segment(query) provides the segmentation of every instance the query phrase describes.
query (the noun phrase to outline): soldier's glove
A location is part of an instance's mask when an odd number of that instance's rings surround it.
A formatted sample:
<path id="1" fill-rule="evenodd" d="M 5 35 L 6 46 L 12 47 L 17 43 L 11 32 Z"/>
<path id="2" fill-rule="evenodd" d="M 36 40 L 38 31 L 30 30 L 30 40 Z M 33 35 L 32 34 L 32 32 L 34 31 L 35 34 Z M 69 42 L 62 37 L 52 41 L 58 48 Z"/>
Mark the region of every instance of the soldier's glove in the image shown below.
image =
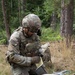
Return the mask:
<path id="1" fill-rule="evenodd" d="M 35 63 L 39 63 L 40 61 L 40 57 L 39 56 L 35 56 L 31 58 L 31 63 L 34 64 Z"/>
<path id="2" fill-rule="evenodd" d="M 44 61 L 48 62 L 50 60 L 50 56 L 48 54 L 44 53 L 42 59 L 44 63 Z"/>

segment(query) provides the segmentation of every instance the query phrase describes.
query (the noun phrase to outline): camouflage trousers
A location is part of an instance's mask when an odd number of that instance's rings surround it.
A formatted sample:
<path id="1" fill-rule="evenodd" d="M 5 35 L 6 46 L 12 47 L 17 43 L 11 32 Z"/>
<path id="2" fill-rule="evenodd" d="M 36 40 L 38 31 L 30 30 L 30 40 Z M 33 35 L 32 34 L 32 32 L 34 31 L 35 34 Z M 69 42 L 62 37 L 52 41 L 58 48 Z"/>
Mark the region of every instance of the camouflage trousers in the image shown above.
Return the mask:
<path id="1" fill-rule="evenodd" d="M 35 72 L 36 66 L 34 65 L 30 67 L 17 66 L 15 68 L 14 64 L 12 67 L 11 65 L 12 75 L 37 75 Z"/>

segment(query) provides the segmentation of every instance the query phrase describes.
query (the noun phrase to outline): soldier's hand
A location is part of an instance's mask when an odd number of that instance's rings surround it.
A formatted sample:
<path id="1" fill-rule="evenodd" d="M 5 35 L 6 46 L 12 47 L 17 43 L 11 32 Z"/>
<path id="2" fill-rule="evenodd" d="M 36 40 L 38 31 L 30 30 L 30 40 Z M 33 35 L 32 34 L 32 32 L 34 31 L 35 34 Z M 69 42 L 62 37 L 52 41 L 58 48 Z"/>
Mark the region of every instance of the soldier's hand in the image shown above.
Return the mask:
<path id="1" fill-rule="evenodd" d="M 48 62 L 50 60 L 50 56 L 49 55 L 45 53 L 42 58 L 42 60 Z"/>
<path id="2" fill-rule="evenodd" d="M 39 56 L 35 56 L 31 58 L 31 62 L 34 63 L 39 63 L 40 61 L 40 57 Z"/>

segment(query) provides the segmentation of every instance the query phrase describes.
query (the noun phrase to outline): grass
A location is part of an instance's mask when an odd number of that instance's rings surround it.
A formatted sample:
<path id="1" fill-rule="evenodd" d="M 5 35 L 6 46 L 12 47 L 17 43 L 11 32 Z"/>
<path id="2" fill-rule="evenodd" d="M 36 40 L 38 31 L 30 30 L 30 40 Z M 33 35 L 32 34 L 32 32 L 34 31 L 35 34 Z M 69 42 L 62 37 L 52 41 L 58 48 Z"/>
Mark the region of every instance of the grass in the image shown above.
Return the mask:
<path id="1" fill-rule="evenodd" d="M 75 73 L 75 47 L 72 46 L 74 46 L 73 41 L 72 41 L 70 46 L 68 47 L 67 48 L 65 40 L 61 41 L 58 41 L 60 42 L 56 41 L 52 43 L 51 44 L 50 48 L 52 60 L 54 67 L 53 71 L 58 71 L 65 70 L 69 70 L 70 71 L 70 75 L 73 75 L 71 74 Z"/>
<path id="2" fill-rule="evenodd" d="M 5 46 L 1 45 L 0 48 L 0 75 L 11 75 L 11 73 L 9 72 L 11 72 L 9 68 L 9 66 L 6 61 L 5 59 L 5 55 L 7 48 L 7 46 Z"/>
<path id="3" fill-rule="evenodd" d="M 51 42 L 50 45 L 51 59 L 53 64 L 53 68 L 47 67 L 46 68 L 48 71 L 48 73 L 52 73 L 54 70 L 55 72 L 59 70 L 59 71 L 64 70 L 69 70 L 70 72 L 70 74 L 68 75 L 73 75 L 71 74 L 75 73 L 75 48 L 73 48 L 73 42 L 71 42 L 71 45 L 68 49 L 66 46 L 65 40 L 63 41 L 61 41 L 57 42 L 59 41 Z M 11 72 L 9 64 L 6 62 L 5 58 L 5 54 L 7 50 L 7 46 L 5 46 L 1 45 L 0 48 L 0 75 L 11 75 Z"/>

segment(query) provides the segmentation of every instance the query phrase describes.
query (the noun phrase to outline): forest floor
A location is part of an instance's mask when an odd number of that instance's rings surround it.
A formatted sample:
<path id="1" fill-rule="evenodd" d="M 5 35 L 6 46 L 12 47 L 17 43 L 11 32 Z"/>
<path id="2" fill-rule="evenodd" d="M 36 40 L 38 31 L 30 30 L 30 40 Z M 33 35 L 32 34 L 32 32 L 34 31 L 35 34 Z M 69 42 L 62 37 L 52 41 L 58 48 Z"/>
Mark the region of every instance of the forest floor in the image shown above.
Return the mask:
<path id="1" fill-rule="evenodd" d="M 74 40 L 68 48 L 66 47 L 66 43 L 63 41 L 57 41 L 55 42 L 50 42 L 50 46 L 51 58 L 54 68 L 54 71 L 63 70 L 69 70 L 75 72 L 75 44 Z M 11 72 L 9 64 L 6 62 L 5 58 L 5 54 L 7 50 L 7 46 L 5 45 L 0 45 L 0 75 L 11 75 Z"/>

